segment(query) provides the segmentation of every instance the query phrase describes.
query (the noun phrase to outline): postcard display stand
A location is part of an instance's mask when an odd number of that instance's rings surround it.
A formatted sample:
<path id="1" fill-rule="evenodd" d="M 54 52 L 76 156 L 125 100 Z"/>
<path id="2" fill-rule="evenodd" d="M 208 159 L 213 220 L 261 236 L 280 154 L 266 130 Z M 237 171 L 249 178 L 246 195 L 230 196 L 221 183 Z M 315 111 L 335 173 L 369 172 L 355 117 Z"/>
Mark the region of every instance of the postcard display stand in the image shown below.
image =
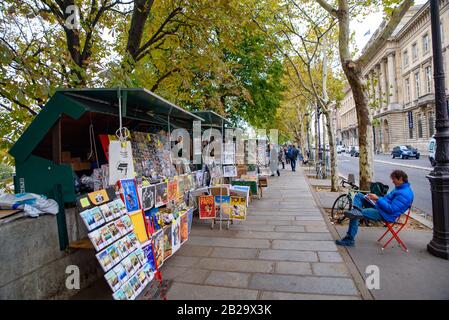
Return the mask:
<path id="1" fill-rule="evenodd" d="M 121 179 L 112 187 L 94 192 L 79 198 L 78 203 L 81 215 L 89 231 L 89 237 L 97 252 L 97 257 L 105 273 L 105 277 L 113 292 L 114 299 L 134 300 L 152 280 L 157 279 L 162 285 L 162 276 L 159 269 L 188 239 L 193 217 L 193 207 L 188 206 L 190 191 L 202 186 L 202 179 L 198 178 L 199 172 L 189 172 L 189 168 L 182 168 L 187 174 L 177 175 L 177 169 L 171 162 L 168 133 L 162 132 L 157 134 L 137 132 L 131 132 L 131 140 L 126 143 L 131 145 L 132 161 L 137 177 Z M 108 137 L 106 144 L 115 137 Z"/>
<path id="2" fill-rule="evenodd" d="M 113 188 L 109 188 L 90 193 L 79 198 L 77 202 L 81 217 L 89 231 L 88 235 L 97 253 L 96 256 L 105 274 L 105 278 L 111 289 L 115 300 L 134 300 L 153 279 L 157 270 L 154 257 L 153 247 L 151 241 L 141 244 L 137 238 L 131 218 L 128 213 L 125 205 L 121 198 L 117 197 Z"/>

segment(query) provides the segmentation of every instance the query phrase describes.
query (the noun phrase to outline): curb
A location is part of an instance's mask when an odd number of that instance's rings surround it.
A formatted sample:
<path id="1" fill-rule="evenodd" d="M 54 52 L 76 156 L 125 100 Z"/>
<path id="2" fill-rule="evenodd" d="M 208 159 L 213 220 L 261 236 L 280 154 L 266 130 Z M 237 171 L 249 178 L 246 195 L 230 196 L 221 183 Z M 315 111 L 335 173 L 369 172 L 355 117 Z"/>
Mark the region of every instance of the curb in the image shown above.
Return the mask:
<path id="1" fill-rule="evenodd" d="M 346 264 L 357 288 L 363 300 L 375 300 L 375 299 L 371 292 L 366 288 L 365 281 L 362 275 L 362 273 L 358 268 L 347 250 L 347 248 L 337 247 L 338 251 L 341 255 L 345 264 Z M 338 239 L 339 237 L 334 225 L 331 224 L 326 213 L 314 191 L 313 192 L 312 187 L 307 176 L 305 176 L 308 185 L 313 198 L 319 209 L 324 219 L 329 231 L 334 239 Z"/>

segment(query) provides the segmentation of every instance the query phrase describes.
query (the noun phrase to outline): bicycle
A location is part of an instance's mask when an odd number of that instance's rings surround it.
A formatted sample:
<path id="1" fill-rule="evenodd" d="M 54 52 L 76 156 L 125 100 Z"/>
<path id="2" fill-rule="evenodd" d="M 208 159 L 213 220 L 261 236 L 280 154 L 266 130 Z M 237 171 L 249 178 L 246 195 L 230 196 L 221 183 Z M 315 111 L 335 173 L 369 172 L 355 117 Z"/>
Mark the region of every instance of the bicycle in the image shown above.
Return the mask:
<path id="1" fill-rule="evenodd" d="M 322 167 L 323 161 L 321 160 L 316 163 L 316 179 L 325 179 L 325 174 L 322 169 Z"/>
<path id="2" fill-rule="evenodd" d="M 343 187 L 349 186 L 348 194 L 343 194 L 338 197 L 335 201 L 332 208 L 331 215 L 331 221 L 338 224 L 342 224 L 343 222 L 347 218 L 344 214 L 345 211 L 349 211 L 352 209 L 353 199 L 355 195 L 360 192 L 363 193 L 369 193 L 369 191 L 361 191 L 359 187 L 355 184 L 344 179 L 343 178 L 340 184 Z M 369 226 L 369 220 L 360 219 L 368 226 Z"/>

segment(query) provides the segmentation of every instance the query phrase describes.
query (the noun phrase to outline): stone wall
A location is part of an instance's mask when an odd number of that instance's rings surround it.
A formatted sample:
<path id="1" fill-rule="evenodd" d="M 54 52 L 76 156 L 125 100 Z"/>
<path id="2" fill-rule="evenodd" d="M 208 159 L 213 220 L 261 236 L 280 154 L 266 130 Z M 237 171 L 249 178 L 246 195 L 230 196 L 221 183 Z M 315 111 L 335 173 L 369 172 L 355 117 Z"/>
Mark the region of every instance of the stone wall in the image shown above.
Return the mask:
<path id="1" fill-rule="evenodd" d="M 31 218 L 23 218 L 4 224 L 0 224 L 0 299 L 65 299 L 77 293 L 79 290 L 68 290 L 65 285 L 66 277 L 66 267 L 70 265 L 77 265 L 80 270 L 80 283 L 81 289 L 86 287 L 103 275 L 96 258 L 94 250 L 74 250 L 60 251 L 56 217 L 51 215 L 46 215 L 35 219 Z M 66 209 L 66 217 L 69 237 L 70 241 L 78 240 L 86 236 L 87 230 L 75 209 Z"/>

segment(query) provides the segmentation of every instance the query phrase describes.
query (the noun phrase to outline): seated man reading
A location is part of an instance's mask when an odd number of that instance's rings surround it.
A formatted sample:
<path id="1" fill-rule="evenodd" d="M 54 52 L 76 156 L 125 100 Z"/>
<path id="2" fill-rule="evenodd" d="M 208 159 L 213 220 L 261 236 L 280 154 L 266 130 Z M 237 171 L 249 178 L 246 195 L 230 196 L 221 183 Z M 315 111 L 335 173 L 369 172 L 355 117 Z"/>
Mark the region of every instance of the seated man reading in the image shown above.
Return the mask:
<path id="1" fill-rule="evenodd" d="M 392 192 L 391 192 L 384 197 L 379 197 L 374 194 L 365 195 L 361 193 L 356 194 L 353 200 L 353 209 L 349 211 L 345 211 L 344 214 L 350 219 L 349 228 L 345 237 L 340 240 L 336 240 L 336 245 L 347 246 L 353 246 L 355 242 L 355 237 L 358 230 L 359 220 L 363 218 L 364 219 L 374 221 L 382 221 L 393 222 L 410 207 L 413 201 L 414 195 L 409 183 L 407 174 L 401 170 L 396 170 L 392 172 L 390 176 L 395 187 Z"/>

